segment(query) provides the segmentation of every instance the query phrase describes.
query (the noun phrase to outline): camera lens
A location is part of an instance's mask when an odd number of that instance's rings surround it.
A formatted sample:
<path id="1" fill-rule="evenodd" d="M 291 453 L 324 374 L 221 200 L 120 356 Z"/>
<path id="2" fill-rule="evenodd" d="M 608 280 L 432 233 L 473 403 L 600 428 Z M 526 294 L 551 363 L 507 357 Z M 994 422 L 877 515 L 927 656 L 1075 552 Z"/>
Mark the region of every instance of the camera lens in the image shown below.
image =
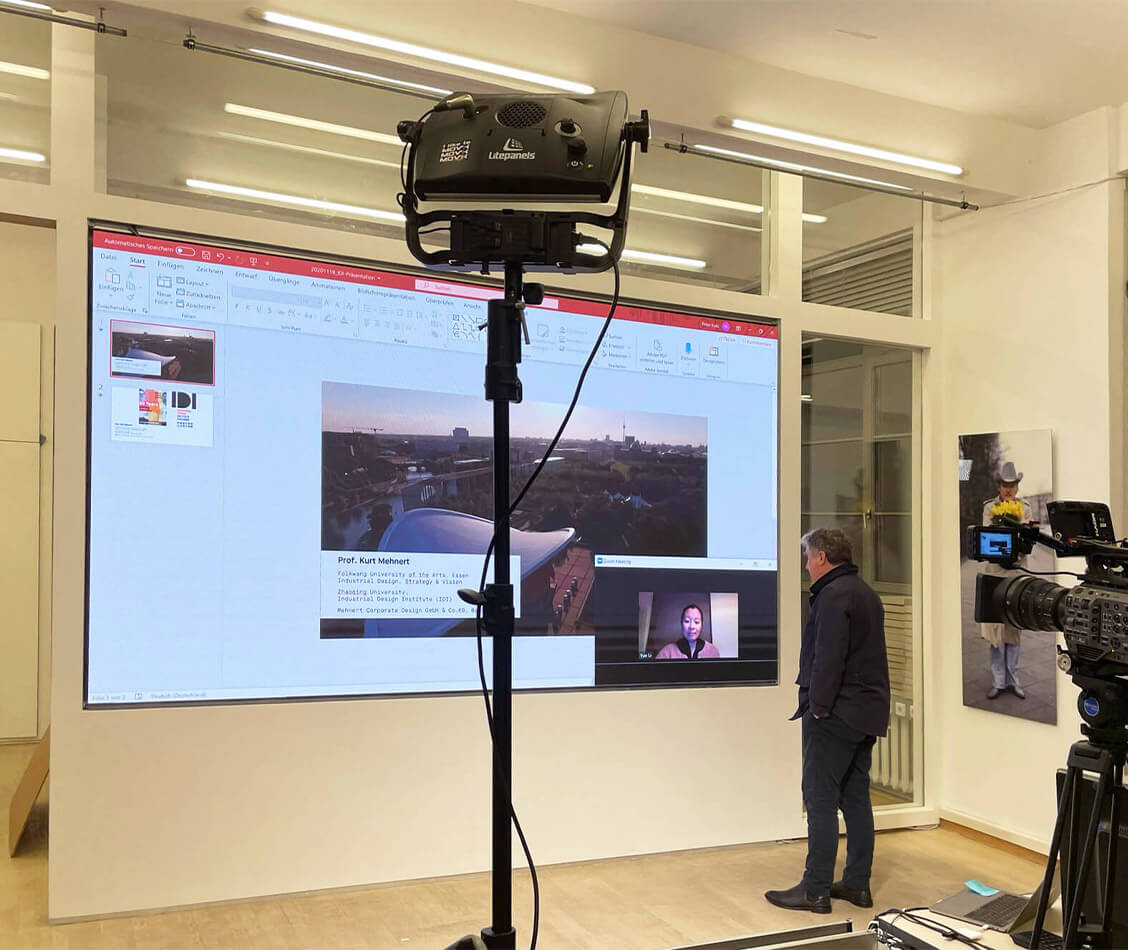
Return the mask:
<path id="1" fill-rule="evenodd" d="M 1061 630 L 1061 624 L 1057 616 L 1057 610 L 1059 603 L 1067 592 L 1066 588 L 1043 579 L 1022 574 L 1006 586 L 1004 597 L 1004 609 L 1009 622 L 1020 629 L 1035 630 Z"/>

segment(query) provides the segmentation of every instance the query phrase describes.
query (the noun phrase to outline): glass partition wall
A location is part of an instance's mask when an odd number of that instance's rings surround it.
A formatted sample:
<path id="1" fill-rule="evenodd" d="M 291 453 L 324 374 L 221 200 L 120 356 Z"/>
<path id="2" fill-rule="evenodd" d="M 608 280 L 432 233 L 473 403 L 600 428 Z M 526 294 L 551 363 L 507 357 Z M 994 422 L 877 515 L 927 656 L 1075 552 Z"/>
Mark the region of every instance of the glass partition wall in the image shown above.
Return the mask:
<path id="1" fill-rule="evenodd" d="M 50 178 L 51 24 L 46 22 L 0 12 L 0 178 L 16 179 L 46 184 Z"/>
<path id="2" fill-rule="evenodd" d="M 647 153 L 638 155 L 631 201 L 628 249 L 636 253 L 624 254 L 624 272 L 747 293 L 761 293 L 761 246 L 767 238 L 764 215 L 765 202 L 764 173 L 759 169 L 668 150 L 655 140 Z M 636 252 L 656 252 L 688 259 L 678 265 L 646 265 L 640 262 Z"/>
<path id="3" fill-rule="evenodd" d="M 803 297 L 805 301 L 909 317 L 919 316 L 915 293 L 924 205 L 918 200 L 821 180 L 804 179 L 803 266 Z"/>
<path id="4" fill-rule="evenodd" d="M 802 531 L 818 527 L 839 528 L 849 537 L 861 576 L 875 589 L 884 604 L 892 699 L 889 736 L 879 740 L 874 752 L 872 797 L 876 806 L 913 802 L 917 791 L 913 726 L 915 706 L 914 600 L 917 596 L 913 571 L 914 536 L 913 467 L 918 464 L 912 441 L 916 427 L 914 384 L 919 361 L 910 350 L 846 340 L 805 336 L 802 360 Z M 804 574 L 803 615 L 808 610 L 809 580 Z"/>
<path id="5" fill-rule="evenodd" d="M 179 44 L 131 37 L 126 43 L 109 36 L 97 39 L 96 70 L 105 83 L 106 189 L 108 193 L 369 233 L 397 235 L 403 232 L 396 196 L 401 189 L 399 168 L 402 145 L 396 135 L 396 122 L 422 114 L 431 100 L 183 48 Z"/>
<path id="6" fill-rule="evenodd" d="M 421 115 L 436 98 L 455 88 L 479 94 L 505 91 L 480 82 L 325 52 L 334 64 L 424 86 L 427 90 L 400 93 L 183 48 L 179 42 L 101 37 L 97 43 L 97 73 L 105 81 L 106 191 L 111 194 L 208 207 L 280 220 L 399 237 L 403 230 L 397 202 L 402 145 L 396 134 L 397 121 Z M 765 202 L 762 171 L 676 153 L 654 142 L 646 154 L 636 153 L 629 237 L 622 273 L 759 294 Z"/>

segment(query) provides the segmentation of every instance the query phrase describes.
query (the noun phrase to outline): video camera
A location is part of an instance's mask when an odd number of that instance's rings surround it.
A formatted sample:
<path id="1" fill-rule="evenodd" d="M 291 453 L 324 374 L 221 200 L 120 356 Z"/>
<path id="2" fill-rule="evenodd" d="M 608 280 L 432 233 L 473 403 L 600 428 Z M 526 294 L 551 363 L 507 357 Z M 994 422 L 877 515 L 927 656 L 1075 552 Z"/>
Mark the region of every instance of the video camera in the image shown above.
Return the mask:
<path id="1" fill-rule="evenodd" d="M 966 553 L 973 559 L 1024 572 L 1020 559 L 1040 543 L 1061 556 L 1085 556 L 1087 568 L 1078 585 L 1068 589 L 1029 572 L 980 574 L 976 582 L 975 619 L 982 623 L 1007 622 L 1020 629 L 1062 631 L 1066 646 L 1058 648 L 1058 665 L 1081 690 L 1077 703 L 1085 739 L 1071 746 L 1063 781 L 1059 782 L 1058 811 L 1029 946 L 1041 946 L 1053 874 L 1061 857 L 1063 947 L 1116 947 L 1118 897 L 1116 871 L 1124 768 L 1128 755 L 1128 672 L 1128 548 L 1116 538 L 1108 506 L 1091 502 L 1051 502 L 1048 506 L 1051 534 L 1043 534 L 1035 524 L 1024 524 L 1008 514 L 995 517 L 991 525 L 969 527 Z M 1099 777 L 1087 811 L 1083 814 L 1082 775 L 1093 772 Z M 1100 828 L 1111 829 L 1104 846 L 1097 846 Z M 1094 881 L 1096 893 L 1091 901 L 1085 898 Z"/>
<path id="2" fill-rule="evenodd" d="M 967 535 L 967 557 L 1013 570 L 1037 543 L 1053 550 L 1059 557 L 1084 556 L 1088 567 L 1079 585 L 1067 588 L 1030 573 L 1006 574 L 981 574 L 977 576 L 974 616 L 978 623 L 1006 622 L 1022 630 L 1061 630 L 1067 646 L 1059 649 L 1058 665 L 1082 689 L 1078 705 L 1088 736 L 1093 730 L 1118 743 L 1124 742 L 1124 731 L 1128 723 L 1128 682 L 1119 678 L 1128 675 L 1128 548 L 1116 539 L 1108 506 L 1098 502 L 1049 502 L 1050 534 L 1043 533 L 1036 525 L 1023 524 L 1009 515 L 999 516 L 988 526 L 970 526 Z"/>

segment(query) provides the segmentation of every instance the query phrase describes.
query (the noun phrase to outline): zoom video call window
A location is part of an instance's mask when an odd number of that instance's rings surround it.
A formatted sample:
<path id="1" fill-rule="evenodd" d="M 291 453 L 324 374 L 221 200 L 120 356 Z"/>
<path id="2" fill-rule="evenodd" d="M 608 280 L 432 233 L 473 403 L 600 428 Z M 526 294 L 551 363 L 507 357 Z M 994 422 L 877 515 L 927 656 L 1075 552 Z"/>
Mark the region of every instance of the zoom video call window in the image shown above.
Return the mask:
<path id="1" fill-rule="evenodd" d="M 483 395 L 486 302 L 495 289 L 433 275 L 392 272 L 235 248 L 97 230 L 91 231 L 87 705 L 147 704 L 465 691 L 479 688 L 473 614 L 455 592 L 477 586 L 492 529 L 491 410 Z M 777 681 L 777 328 L 771 324 L 622 304 L 600 348 L 573 419 L 534 487 L 513 514 L 511 574 L 519 579 L 513 684 L 518 688 L 621 688 Z M 512 406 L 511 471 L 515 494 L 544 455 L 607 312 L 607 303 L 551 296 L 526 313 L 530 337 L 521 366 L 525 400 Z"/>

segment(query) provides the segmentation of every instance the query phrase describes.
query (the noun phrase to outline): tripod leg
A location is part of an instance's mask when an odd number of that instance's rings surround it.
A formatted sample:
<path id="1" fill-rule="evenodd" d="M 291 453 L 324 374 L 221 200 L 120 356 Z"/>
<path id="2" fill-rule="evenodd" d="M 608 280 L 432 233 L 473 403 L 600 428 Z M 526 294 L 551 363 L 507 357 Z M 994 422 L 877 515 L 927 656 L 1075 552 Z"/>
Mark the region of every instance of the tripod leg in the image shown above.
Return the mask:
<path id="1" fill-rule="evenodd" d="M 1073 902 L 1066 921 L 1063 936 L 1063 943 L 1066 948 L 1073 948 L 1076 944 L 1081 908 L 1085 894 L 1088 877 L 1087 871 L 1093 857 L 1103 803 L 1110 790 L 1111 776 L 1107 771 L 1101 771 L 1098 787 L 1088 825 L 1081 857 L 1077 868 L 1078 880 Z"/>
<path id="2" fill-rule="evenodd" d="M 1058 810 L 1045 872 L 1041 888 L 1030 944 L 1031 948 L 1038 948 L 1044 928 L 1045 918 L 1049 904 L 1049 898 L 1054 872 L 1061 849 L 1061 844 L 1067 818 L 1072 810 L 1079 774 L 1077 769 L 1070 767 L 1067 772 L 1058 806 Z M 1063 896 L 1066 892 L 1066 870 L 1063 866 L 1061 877 Z"/>
<path id="3" fill-rule="evenodd" d="M 1114 892 L 1116 885 L 1116 871 L 1118 856 L 1119 829 L 1120 815 L 1124 793 L 1121 787 L 1123 783 L 1123 774 L 1122 767 L 1117 765 L 1109 792 L 1109 827 L 1110 831 L 1107 858 L 1101 882 L 1103 886 L 1101 908 L 1101 926 L 1107 935 L 1109 929 L 1113 907 Z M 1105 804 L 1101 802 L 1101 813 Z"/>

